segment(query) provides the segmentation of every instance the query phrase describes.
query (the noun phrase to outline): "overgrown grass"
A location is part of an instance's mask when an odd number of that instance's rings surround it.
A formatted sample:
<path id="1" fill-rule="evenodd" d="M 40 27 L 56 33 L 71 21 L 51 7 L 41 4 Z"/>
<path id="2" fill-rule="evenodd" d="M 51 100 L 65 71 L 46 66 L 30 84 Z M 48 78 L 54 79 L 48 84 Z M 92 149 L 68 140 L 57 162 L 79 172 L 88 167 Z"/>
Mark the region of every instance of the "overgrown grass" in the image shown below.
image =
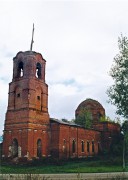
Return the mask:
<path id="1" fill-rule="evenodd" d="M 26 174 L 30 173 L 31 174 L 35 174 L 58 173 L 90 173 L 113 172 L 119 172 L 123 171 L 121 159 L 116 158 L 104 159 L 101 158 L 97 159 L 85 159 L 77 160 L 59 161 L 52 163 L 50 162 L 46 163 L 46 160 L 42 160 L 41 163 L 38 161 L 33 162 L 33 164 L 29 165 L 2 165 L 1 168 L 1 173 L 6 174 L 6 173 L 9 174 L 9 173 L 13 174 Z M 128 168 L 126 168 L 126 171 L 128 171 Z"/>
<path id="2" fill-rule="evenodd" d="M 121 172 L 123 168 L 115 166 L 107 167 L 106 166 L 100 167 L 82 167 L 78 168 L 80 167 L 70 166 L 71 167 L 67 166 L 66 167 L 64 166 L 58 166 L 60 167 L 54 166 L 49 166 L 43 167 L 45 166 L 35 167 L 26 167 L 28 168 L 22 167 L 14 167 L 16 168 L 9 166 L 11 167 L 7 166 L 6 167 L 2 167 L 1 172 L 3 174 L 7 174 L 5 173 L 10 174 L 10 173 L 13 174 L 29 174 L 27 173 L 34 174 L 45 174 L 54 173 L 52 174 L 57 173 L 93 173 L 100 172 L 98 173 L 105 172 Z"/>

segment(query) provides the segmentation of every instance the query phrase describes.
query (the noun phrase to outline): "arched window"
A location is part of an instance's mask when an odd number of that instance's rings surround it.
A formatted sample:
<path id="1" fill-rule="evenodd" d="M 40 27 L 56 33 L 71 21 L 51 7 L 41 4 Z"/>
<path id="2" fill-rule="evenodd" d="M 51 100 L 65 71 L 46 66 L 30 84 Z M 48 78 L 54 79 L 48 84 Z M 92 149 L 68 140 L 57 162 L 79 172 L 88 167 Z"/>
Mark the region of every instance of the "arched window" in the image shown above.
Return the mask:
<path id="1" fill-rule="evenodd" d="M 92 141 L 92 152 L 94 152 L 94 141 Z"/>
<path id="2" fill-rule="evenodd" d="M 18 143 L 17 139 L 13 139 L 12 144 L 12 157 L 18 157 Z"/>
<path id="3" fill-rule="evenodd" d="M 76 144 L 74 139 L 72 142 L 72 152 L 75 153 L 76 149 Z"/>
<path id="4" fill-rule="evenodd" d="M 22 77 L 23 75 L 23 62 L 21 61 L 18 66 L 18 77 Z"/>
<path id="5" fill-rule="evenodd" d="M 87 142 L 87 152 L 90 152 L 90 145 L 88 141 Z"/>
<path id="6" fill-rule="evenodd" d="M 66 144 L 66 140 L 64 138 L 63 143 L 65 146 Z"/>
<path id="7" fill-rule="evenodd" d="M 100 120 L 102 116 L 103 115 L 99 112 L 98 111 L 97 116 L 98 120 Z"/>
<path id="8" fill-rule="evenodd" d="M 84 141 L 81 141 L 81 151 L 84 152 Z"/>
<path id="9" fill-rule="evenodd" d="M 37 144 L 37 157 L 42 157 L 42 144 L 41 139 L 38 139 Z"/>
<path id="10" fill-rule="evenodd" d="M 39 63 L 37 63 L 36 68 L 36 76 L 37 78 L 41 78 L 41 64 Z"/>
<path id="11" fill-rule="evenodd" d="M 100 153 L 100 142 L 98 142 L 98 153 Z"/>
<path id="12" fill-rule="evenodd" d="M 63 143 L 63 152 L 66 153 L 66 140 L 64 138 Z"/>

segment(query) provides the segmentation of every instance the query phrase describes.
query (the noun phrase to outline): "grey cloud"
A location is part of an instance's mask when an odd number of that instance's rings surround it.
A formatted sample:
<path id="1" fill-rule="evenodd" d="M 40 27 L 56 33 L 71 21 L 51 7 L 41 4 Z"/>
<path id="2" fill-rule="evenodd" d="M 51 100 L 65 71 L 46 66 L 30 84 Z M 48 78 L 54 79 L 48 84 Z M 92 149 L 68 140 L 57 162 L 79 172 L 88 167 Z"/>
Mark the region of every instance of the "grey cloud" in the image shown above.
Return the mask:
<path id="1" fill-rule="evenodd" d="M 2 102 L 4 106 L 1 111 L 1 119 L 4 121 L 7 104 L 8 92 L 7 94 L 8 84 L 11 80 L 12 76 L 12 66 L 13 62 L 12 60 L 18 51 L 22 51 L 29 50 L 31 38 L 32 24 L 35 23 L 34 45 L 32 50 L 42 53 L 43 57 L 47 60 L 46 69 L 46 81 L 49 86 L 49 109 L 50 115 L 55 117 L 73 119 L 75 109 L 79 103 L 87 98 L 93 98 L 100 101 L 103 105 L 107 112 L 107 115 L 113 118 L 116 110 L 109 104 L 105 102 L 107 101 L 106 89 L 113 82 L 107 74 L 110 68 L 114 57 L 118 52 L 117 40 L 121 32 L 124 33 L 128 32 L 128 28 L 126 18 L 128 15 L 127 7 L 128 3 L 127 1 L 102 1 L 63 1 L 62 2 L 56 1 L 50 2 L 52 1 L 33 1 L 30 3 L 29 1 L 7 2 L 2 2 L 0 8 L 0 20 L 1 24 L 0 33 L 0 38 L 1 42 L 0 49 L 0 82 L 3 90 L 0 99 L 3 95 L 4 98 Z M 24 12 L 19 14 L 19 5 L 20 7 L 20 12 Z"/>

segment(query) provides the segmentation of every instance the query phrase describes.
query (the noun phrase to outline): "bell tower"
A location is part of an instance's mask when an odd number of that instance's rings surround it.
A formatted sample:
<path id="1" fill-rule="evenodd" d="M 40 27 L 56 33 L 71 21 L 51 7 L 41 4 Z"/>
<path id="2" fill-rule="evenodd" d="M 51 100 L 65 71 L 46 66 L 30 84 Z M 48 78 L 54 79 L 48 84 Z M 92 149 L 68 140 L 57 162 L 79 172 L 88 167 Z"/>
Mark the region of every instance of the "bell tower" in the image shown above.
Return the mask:
<path id="1" fill-rule="evenodd" d="M 13 76 L 12 81 L 9 85 L 8 105 L 7 110 L 5 122 L 4 132 L 3 147 L 3 157 L 27 157 L 27 158 L 47 156 L 49 155 L 50 129 L 48 109 L 48 86 L 45 82 L 45 66 L 46 62 L 40 53 L 32 51 L 27 51 L 25 52 L 18 52 L 16 56 L 13 59 Z"/>

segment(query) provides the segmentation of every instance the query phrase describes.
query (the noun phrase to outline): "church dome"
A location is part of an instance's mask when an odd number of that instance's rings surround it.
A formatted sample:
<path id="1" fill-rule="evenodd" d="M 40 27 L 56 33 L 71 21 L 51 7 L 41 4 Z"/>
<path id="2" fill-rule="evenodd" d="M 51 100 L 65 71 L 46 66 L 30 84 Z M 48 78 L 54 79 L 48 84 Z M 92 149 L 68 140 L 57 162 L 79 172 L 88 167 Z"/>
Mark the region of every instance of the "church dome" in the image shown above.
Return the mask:
<path id="1" fill-rule="evenodd" d="M 80 103 L 77 108 L 75 112 L 75 115 L 76 117 L 80 114 L 81 110 L 85 109 L 91 113 L 92 114 L 93 124 L 95 124 L 99 122 L 100 118 L 105 116 L 105 110 L 101 104 L 97 101 L 89 98 L 90 99 L 87 99 Z"/>

